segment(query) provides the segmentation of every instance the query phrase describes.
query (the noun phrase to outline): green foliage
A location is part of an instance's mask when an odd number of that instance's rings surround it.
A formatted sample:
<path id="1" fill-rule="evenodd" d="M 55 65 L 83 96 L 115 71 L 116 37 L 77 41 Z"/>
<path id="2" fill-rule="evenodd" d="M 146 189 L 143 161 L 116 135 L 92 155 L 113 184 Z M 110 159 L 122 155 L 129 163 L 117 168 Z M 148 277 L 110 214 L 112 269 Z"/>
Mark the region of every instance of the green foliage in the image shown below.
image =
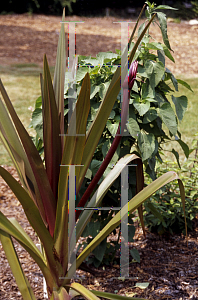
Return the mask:
<path id="1" fill-rule="evenodd" d="M 185 224 L 183 218 L 183 212 L 181 200 L 179 194 L 178 186 L 174 183 L 170 183 L 164 187 L 156 192 L 150 199 L 145 202 L 145 213 L 144 218 L 146 226 L 148 226 L 149 230 L 163 234 L 168 232 L 172 234 L 185 232 Z M 193 141 L 191 152 L 194 153 L 194 157 L 191 156 L 189 159 L 182 164 L 181 169 L 177 167 L 176 163 L 169 161 L 163 163 L 158 165 L 156 169 L 157 175 L 159 176 L 165 173 L 169 169 L 173 169 L 180 174 L 180 178 L 181 178 L 184 184 L 186 191 L 186 197 L 185 208 L 188 230 L 193 231 L 193 219 L 197 216 L 198 206 L 198 181 L 197 177 L 198 167 L 197 153 L 198 149 L 198 142 L 196 137 Z M 146 180 L 147 183 L 151 182 L 150 178 L 147 175 Z"/>
<path id="2" fill-rule="evenodd" d="M 189 154 L 189 148 L 181 139 L 181 135 L 178 131 L 178 123 L 182 120 L 187 107 L 188 100 L 186 96 L 174 97 L 173 93 L 179 89 L 179 83 L 189 89 L 191 88 L 185 81 L 177 80 L 170 70 L 166 68 L 166 58 L 174 62 L 167 34 L 167 29 L 166 14 L 157 11 L 169 8 L 168 6 L 156 6 L 147 1 L 146 17 L 150 20 L 155 11 L 159 21 L 155 21 L 159 27 L 161 31 L 164 43 L 153 41 L 149 31 L 144 37 L 134 57 L 139 61 L 137 79 L 130 94 L 128 129 L 127 136 L 122 137 L 121 142 L 112 158 L 110 163 L 99 183 L 101 182 L 121 157 L 127 153 L 138 153 L 141 157 L 144 163 L 146 171 L 154 181 L 156 177 L 155 170 L 156 161 L 162 161 L 160 153 L 163 149 L 163 144 L 172 141 L 177 141 L 187 158 Z M 68 101 L 68 89 L 76 84 L 77 97 L 79 94 L 84 76 L 88 72 L 90 77 L 91 89 L 91 93 L 90 97 L 91 107 L 88 118 L 87 129 L 88 130 L 98 111 L 101 102 L 106 92 L 116 70 L 117 66 L 121 64 L 121 51 L 116 49 L 116 53 L 108 52 L 100 52 L 94 57 L 78 56 L 78 68 L 75 80 L 71 82 L 66 73 L 65 92 L 65 122 L 67 125 Z M 94 155 L 93 160 L 88 169 L 85 180 L 77 198 L 77 203 L 79 202 L 83 192 L 87 188 L 90 181 L 95 175 L 101 164 L 104 160 L 111 146 L 114 139 L 120 122 L 121 104 L 121 92 L 120 92 L 115 103 L 102 134 Z M 102 207 L 119 207 L 121 190 L 120 179 L 117 179 L 102 201 Z M 37 131 L 37 146 L 41 147 L 42 130 L 41 114 L 42 112 L 39 98 L 36 103 L 36 108 L 32 116 L 31 126 Z M 92 220 L 100 231 L 104 226 L 112 217 L 112 212 L 105 211 L 101 211 L 100 214 L 94 213 Z M 118 236 L 115 244 L 107 247 L 107 242 L 102 245 L 104 262 L 108 263 L 113 259 L 118 248 L 119 236 Z M 135 168 L 129 167 L 129 174 L 130 178 L 128 196 L 130 200 L 136 194 L 136 177 Z M 95 225 L 92 229 L 89 225 L 84 234 L 86 236 L 92 236 L 87 242 L 92 241 Z M 100 261 L 97 256 L 88 262 L 93 262 L 96 267 L 102 262 L 102 255 Z M 172 150 L 179 165 L 179 156 L 177 150 L 173 149 Z M 138 35 L 139 37 L 145 26 L 145 22 L 139 27 Z M 132 236 L 131 232 L 135 232 L 132 223 L 128 233 Z M 167 99 L 172 95 L 172 103 Z M 111 249 L 112 255 L 108 256 Z M 132 42 L 131 49 L 135 43 Z"/>
<path id="3" fill-rule="evenodd" d="M 14 12 L 15 13 L 23 13 L 27 12 L 30 14 L 35 13 L 56 14 L 61 14 L 64 7 L 66 8 L 68 14 L 72 14 L 72 3 L 76 3 L 76 0 L 50 0 L 46 1 L 42 0 L 29 0 L 25 1 L 21 0 L 14 1 L 10 0 L 12 1 L 6 1 L 1 3 L 0 6 L 0 10 L 4 13 Z"/>
<path id="4" fill-rule="evenodd" d="M 192 9 L 195 14 L 196 18 L 198 15 L 198 1 L 196 0 L 195 1 L 191 1 L 191 3 L 193 6 L 193 8 Z"/>

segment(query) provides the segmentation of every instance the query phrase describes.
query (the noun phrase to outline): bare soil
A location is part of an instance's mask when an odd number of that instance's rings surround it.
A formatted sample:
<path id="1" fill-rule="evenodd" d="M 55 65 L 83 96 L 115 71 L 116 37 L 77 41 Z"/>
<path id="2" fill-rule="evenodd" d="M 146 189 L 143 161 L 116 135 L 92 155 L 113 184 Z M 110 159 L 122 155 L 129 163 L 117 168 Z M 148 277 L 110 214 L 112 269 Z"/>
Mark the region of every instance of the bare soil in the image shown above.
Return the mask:
<path id="1" fill-rule="evenodd" d="M 14 15 L 4 16 L 0 15 L 0 65 L 6 65 L 22 63 L 31 63 L 42 64 L 43 60 L 43 55 L 46 53 L 50 65 L 54 66 L 61 18 L 60 17 L 39 15 Z M 66 17 L 66 21 L 76 21 L 76 54 L 95 56 L 98 52 L 111 51 L 115 52 L 115 49 L 120 49 L 120 45 L 121 27 L 118 21 L 126 21 L 131 22 L 129 25 L 129 33 L 132 32 L 136 19 L 117 19 L 113 17 L 95 18 L 89 18 L 73 16 L 71 17 Z M 167 67 L 172 70 L 174 74 L 194 75 L 198 75 L 198 25 L 189 25 L 187 22 L 183 21 L 179 24 L 168 22 L 168 34 L 171 46 L 174 52 L 175 64 L 167 59 Z M 158 26 L 151 25 L 150 32 L 154 39 L 161 41 L 161 34 Z M 64 28 L 68 31 L 67 23 Z"/>
<path id="2" fill-rule="evenodd" d="M 188 234 L 188 248 L 185 237 L 178 235 L 161 237 L 147 232 L 146 240 L 143 236 L 141 228 L 137 228 L 134 243 L 129 246 L 137 248 L 141 256 L 141 262 L 130 264 L 130 278 L 123 281 L 119 280 L 119 264 L 95 270 L 95 276 L 82 271 L 77 271 L 77 275 L 80 277 L 78 281 L 91 289 L 109 292 L 116 292 L 121 295 L 135 296 L 150 299 L 170 299 L 179 300 L 198 299 L 198 221 L 194 222 L 194 231 Z M 11 16 L 0 16 L 0 65 L 5 65 L 24 63 L 35 63 L 41 65 L 44 53 L 46 52 L 50 65 L 54 65 L 60 24 L 60 17 L 13 15 Z M 92 19 L 73 16 L 65 19 L 72 21 L 85 21 L 76 25 L 76 36 L 77 54 L 95 56 L 98 52 L 109 51 L 115 51 L 115 48 L 120 49 L 120 25 L 112 22 L 121 21 L 114 18 L 96 18 Z M 179 74 L 195 77 L 198 73 L 198 26 L 191 26 L 184 22 L 180 24 L 168 23 L 168 32 L 176 63 L 172 63 L 167 60 L 167 67 L 172 70 L 174 74 Z M 3 180 L 0 177 L 0 210 L 8 217 L 15 217 L 36 244 L 38 241 L 27 220 L 20 204 Z M 19 292 L 3 250 L 0 243 L 0 300 L 18 300 L 23 298 Z M 42 277 L 38 267 L 18 243 L 14 242 L 18 254 L 25 273 L 30 282 L 37 299 L 43 299 Z M 149 287 L 143 290 L 134 287 L 136 282 L 149 282 Z M 159 40 L 161 35 L 156 25 L 151 31 L 155 39 Z M 15 170 L 11 167 L 3 166 L 13 175 L 17 178 Z M 130 28 L 135 25 L 131 23 Z"/>

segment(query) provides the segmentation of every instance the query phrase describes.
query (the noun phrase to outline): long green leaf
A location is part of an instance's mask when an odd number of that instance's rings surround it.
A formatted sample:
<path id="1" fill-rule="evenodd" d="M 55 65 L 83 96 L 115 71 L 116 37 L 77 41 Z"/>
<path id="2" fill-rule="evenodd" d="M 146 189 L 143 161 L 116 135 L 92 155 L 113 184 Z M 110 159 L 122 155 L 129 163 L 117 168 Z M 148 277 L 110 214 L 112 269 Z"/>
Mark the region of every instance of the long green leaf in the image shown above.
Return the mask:
<path id="1" fill-rule="evenodd" d="M 76 291 L 81 295 L 87 299 L 88 300 L 101 300 L 95 295 L 93 294 L 95 293 L 93 293 L 85 288 L 85 287 L 78 283 L 75 282 L 73 283 L 69 286 L 70 285 L 66 286 L 69 287 Z"/>
<path id="2" fill-rule="evenodd" d="M 46 218 L 49 225 L 49 230 L 52 236 L 54 231 L 55 221 L 56 205 L 55 201 L 44 167 L 40 156 L 34 144 L 17 115 L 10 100 L 4 87 L 0 79 L 0 90 L 9 112 L 14 123 L 17 131 L 22 143 L 31 166 L 33 172 L 41 195 L 42 200 L 46 215 Z"/>
<path id="3" fill-rule="evenodd" d="M 85 143 L 86 139 L 86 130 L 87 120 L 90 108 L 90 80 L 88 72 L 84 79 L 75 109 L 72 115 L 70 123 L 71 132 L 67 133 L 68 135 L 66 136 L 64 150 L 61 165 L 60 175 L 59 182 L 59 188 L 57 208 L 57 212 L 55 232 L 54 238 L 55 242 L 55 246 L 60 256 L 61 262 L 66 255 L 67 251 L 67 239 L 66 235 L 68 223 L 68 165 L 81 165 L 82 157 Z M 76 167 L 76 177 L 77 179 L 81 167 Z M 66 261 L 64 258 L 64 268 L 66 268 Z M 74 188 L 76 183 L 73 183 Z M 75 132 L 71 131 L 75 129 Z"/>
<path id="4" fill-rule="evenodd" d="M 22 295 L 23 299 L 32 300 L 36 300 L 28 280 L 27 279 L 24 273 L 19 260 L 16 252 L 11 238 L 10 235 L 5 232 L 1 230 L 0 231 L 0 239 L 7 258 L 13 274 L 14 276 L 19 289 Z"/>
<path id="5" fill-rule="evenodd" d="M 127 154 L 117 162 L 113 169 L 112 169 L 102 182 L 87 205 L 86 208 L 93 207 L 99 207 L 100 204 L 103 198 L 113 183 L 118 177 L 121 173 L 128 163 L 134 160 L 141 160 L 139 157 L 134 154 Z M 84 210 L 78 221 L 77 225 L 76 226 L 76 235 L 77 241 L 81 235 L 84 229 L 89 221 L 91 217 L 94 212 L 94 208 L 93 210 Z"/>
<path id="6" fill-rule="evenodd" d="M 130 215 L 135 209 L 136 209 L 147 199 L 155 192 L 160 188 L 166 184 L 176 179 L 181 183 L 179 185 L 180 189 L 181 197 L 183 205 L 183 209 L 185 206 L 185 194 L 183 186 L 178 176 L 175 172 L 171 171 L 170 171 L 160 177 L 151 183 L 151 184 L 146 187 L 130 200 L 129 203 L 122 208 L 122 213 L 123 219 L 127 217 L 128 215 L 128 211 Z M 106 237 L 120 224 L 121 214 L 119 211 L 111 220 L 100 232 L 90 243 L 81 253 L 78 257 L 76 261 L 76 267 L 78 268 L 85 258 L 100 244 L 102 240 Z M 186 217 L 185 219 L 185 224 L 186 222 Z"/>
<path id="7" fill-rule="evenodd" d="M 61 134 L 64 134 L 64 91 L 65 77 L 66 59 L 65 40 L 65 36 L 64 23 L 62 23 L 61 26 L 61 30 L 59 36 L 58 46 L 57 50 L 56 63 L 54 75 L 54 79 L 53 84 L 56 102 L 57 105 L 60 122 L 60 130 Z M 64 22 L 65 18 L 65 8 L 63 11 L 62 21 Z M 64 136 L 62 136 L 62 148 L 63 146 Z"/>
<path id="8" fill-rule="evenodd" d="M 90 291 L 97 296 L 108 299 L 113 300 L 123 300 L 127 299 L 132 300 L 130 299 L 137 300 L 146 300 L 142 298 L 137 298 L 118 295 L 110 293 L 103 292 L 92 290 Z"/>
<path id="9" fill-rule="evenodd" d="M 36 232 L 48 252 L 48 250 L 53 244 L 53 240 L 43 221 L 41 217 L 38 209 L 31 198 L 21 185 L 13 178 L 9 172 L 0 166 L 0 174 L 9 186 L 23 207 L 24 210 L 30 224 Z"/>
<path id="10" fill-rule="evenodd" d="M 47 283 L 50 287 L 56 286 L 56 280 L 52 279 L 55 278 L 59 275 L 58 274 L 57 269 L 58 265 L 55 261 L 56 265 L 54 267 L 52 259 L 50 256 L 50 263 L 52 260 L 52 264 L 50 264 L 50 270 L 47 266 L 45 260 L 43 256 L 30 238 L 24 230 L 14 218 L 10 218 L 10 220 L 8 220 L 0 211 L 0 229 L 16 239 L 22 246 L 30 255 L 38 265 L 40 268 L 46 279 Z"/>
<path id="11" fill-rule="evenodd" d="M 144 185 L 144 180 L 143 165 L 142 160 L 138 159 L 133 162 L 136 164 L 137 164 L 136 171 L 136 194 L 138 194 L 142 189 L 143 191 Z M 140 220 L 144 235 L 145 237 L 146 235 L 144 223 L 143 214 L 143 209 L 141 204 L 138 208 L 138 213 Z"/>
<path id="12" fill-rule="evenodd" d="M 38 207 L 42 216 L 45 221 L 46 219 L 44 209 L 41 199 L 40 193 L 37 186 L 34 175 L 33 173 L 27 157 L 20 140 L 15 128 L 13 124 L 1 99 L 0 100 L 0 128 L 1 132 L 0 135 L 5 147 L 14 163 L 20 179 L 24 187 L 28 188 L 30 193 Z"/>
<path id="13" fill-rule="evenodd" d="M 47 60 L 46 55 L 44 55 L 44 80 L 42 86 L 44 90 L 42 93 L 44 96 L 42 99 L 43 121 L 43 126 L 44 148 L 44 155 L 46 171 L 50 185 L 52 189 L 55 199 L 57 198 L 58 181 L 59 177 L 61 158 L 62 155 L 59 118 L 57 106 L 54 93 L 50 72 Z"/>

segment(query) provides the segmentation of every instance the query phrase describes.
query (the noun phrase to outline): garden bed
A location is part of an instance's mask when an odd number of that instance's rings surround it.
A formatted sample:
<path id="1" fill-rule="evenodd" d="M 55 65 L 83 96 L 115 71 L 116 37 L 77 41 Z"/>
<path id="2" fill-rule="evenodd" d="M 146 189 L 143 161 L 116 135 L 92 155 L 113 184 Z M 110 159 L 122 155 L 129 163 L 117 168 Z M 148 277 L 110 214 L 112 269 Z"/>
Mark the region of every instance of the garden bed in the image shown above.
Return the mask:
<path id="1" fill-rule="evenodd" d="M 188 248 L 185 236 L 175 235 L 160 236 L 147 232 L 146 238 L 143 236 L 141 228 L 137 228 L 134 240 L 134 243 L 130 243 L 130 248 L 134 247 L 139 251 L 141 259 L 140 263 L 132 263 L 129 267 L 129 274 L 132 279 L 123 281 L 118 279 L 120 272 L 119 263 L 112 266 L 99 267 L 99 270 L 91 269 L 96 273 L 94 275 L 81 271 L 77 271 L 77 281 L 91 289 L 115 293 L 116 292 L 121 295 L 143 297 L 147 299 L 170 299 L 179 300 L 198 299 L 198 286 L 197 282 L 198 276 L 198 219 L 194 223 L 194 231 L 188 234 Z M 1 211 L 8 217 L 15 217 L 30 236 L 35 243 L 39 243 L 26 218 L 22 207 L 3 180 L 0 177 L 0 203 Z M 22 298 L 14 279 L 8 263 L 1 245 L 0 246 L 0 296 L 1 300 L 18 300 Z M 40 271 L 38 267 L 24 249 L 19 244 L 15 242 L 15 246 L 26 275 L 32 287 L 37 299 L 43 299 L 43 283 Z M 144 290 L 134 287 L 136 283 L 148 282 L 149 286 Z M 17 177 L 15 170 L 11 167 L 5 167 L 16 179 Z"/>
<path id="2" fill-rule="evenodd" d="M 139 251 L 141 258 L 140 264 L 136 263 L 130 264 L 130 275 L 133 279 L 123 281 L 119 280 L 119 264 L 99 269 L 99 271 L 95 270 L 95 276 L 81 271 L 77 272 L 80 282 L 91 289 L 102 290 L 108 292 L 116 292 L 122 295 L 141 297 L 149 299 L 173 299 L 177 300 L 198 299 L 198 221 L 194 222 L 194 231 L 189 234 L 189 244 L 187 248 L 185 237 L 178 235 L 161 237 L 147 232 L 146 240 L 143 236 L 141 228 L 137 228 L 133 246 Z M 28 63 L 42 64 L 42 57 L 46 52 L 50 65 L 55 65 L 56 50 L 60 25 L 60 17 L 17 15 L 10 16 L 0 16 L 0 27 L 1 31 L 0 42 L 0 65 L 21 64 Z M 75 17 L 71 17 L 66 20 L 85 20 L 85 24 L 77 24 L 77 54 L 91 55 L 95 56 L 99 51 L 115 51 L 115 48 L 120 49 L 120 24 L 112 23 L 120 20 L 113 18 L 96 18 L 92 19 Z M 171 46 L 174 50 L 175 64 L 167 61 L 167 66 L 176 74 L 195 76 L 198 74 L 198 26 L 191 26 L 183 22 L 179 24 L 169 23 L 168 30 Z M 34 241 L 38 242 L 26 218 L 21 206 L 7 186 L 0 177 L 0 203 L 1 211 L 8 217 L 15 217 Z M 0 296 L 1 300 L 14 299 L 22 299 L 1 246 L 0 244 Z M 17 251 L 26 275 L 32 286 L 37 299 L 43 299 L 42 278 L 37 266 L 19 244 L 15 243 Z M 149 286 L 144 290 L 133 287 L 140 282 L 148 282 Z M 159 40 L 160 35 L 158 27 L 151 27 L 153 36 Z M 10 167 L 6 167 L 12 174 L 16 176 L 14 169 Z"/>

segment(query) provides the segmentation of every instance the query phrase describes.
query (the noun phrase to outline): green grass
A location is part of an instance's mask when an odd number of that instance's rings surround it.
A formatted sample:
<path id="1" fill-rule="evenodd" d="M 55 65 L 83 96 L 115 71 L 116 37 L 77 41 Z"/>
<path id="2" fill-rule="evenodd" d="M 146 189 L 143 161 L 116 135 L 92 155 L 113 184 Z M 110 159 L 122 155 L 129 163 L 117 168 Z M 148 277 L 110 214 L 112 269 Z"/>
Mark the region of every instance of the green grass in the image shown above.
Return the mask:
<path id="1" fill-rule="evenodd" d="M 183 120 L 179 123 L 178 128 L 182 136 L 182 140 L 188 145 L 191 150 L 192 146 L 192 142 L 195 137 L 196 136 L 194 135 L 198 133 L 198 77 L 196 78 L 186 78 L 181 76 L 177 76 L 175 77 L 185 81 L 190 85 L 193 91 L 194 92 L 192 92 L 186 88 L 179 84 L 179 92 L 175 92 L 174 96 L 177 97 L 184 95 L 188 98 L 188 107 L 183 119 Z M 185 159 L 185 157 L 181 148 L 177 142 L 170 142 L 172 143 L 168 143 L 165 149 L 170 150 L 174 147 L 174 149 L 178 152 L 180 156 L 181 162 Z M 167 156 L 163 158 L 173 159 L 175 160 L 173 154 L 166 152 L 165 151 L 165 156 Z M 190 154 L 194 156 L 194 153 Z M 173 103 L 173 107 L 174 109 L 174 105 Z"/>
<path id="2" fill-rule="evenodd" d="M 31 115 L 32 111 L 27 108 L 34 107 L 36 99 L 40 96 L 41 92 L 40 91 L 40 83 L 39 74 L 43 71 L 40 67 L 34 64 L 16 64 L 18 65 L 4 66 L 0 66 L 1 79 L 7 91 L 9 97 L 19 117 L 26 129 L 27 129 L 30 123 Z M 0 140 L 0 165 L 12 165 L 12 162 Z M 28 130 L 29 133 L 34 133 L 29 130 Z"/>
<path id="3" fill-rule="evenodd" d="M 35 101 L 40 95 L 40 83 L 39 74 L 43 71 L 40 67 L 34 64 L 18 64 L 7 67 L 0 66 L 1 79 L 15 108 L 18 115 L 25 127 L 27 129 L 30 122 L 31 112 L 28 108 L 35 105 Z M 185 80 L 190 85 L 194 92 L 193 93 L 184 87 L 179 84 L 179 92 L 174 94 L 175 96 L 186 95 L 188 99 L 188 109 L 185 115 L 183 121 L 179 125 L 179 129 L 182 135 L 182 139 L 188 144 L 190 148 L 195 134 L 198 133 L 198 78 L 187 78 L 179 76 L 175 77 Z M 0 165 L 12 165 L 12 162 L 2 144 L 0 144 Z M 180 146 L 175 142 L 167 145 L 167 149 L 172 149 L 173 146 L 179 153 L 183 161 L 184 157 Z M 173 156 L 166 153 L 169 159 L 173 159 Z M 51 67 L 51 74 L 54 71 Z M 30 129 L 27 130 L 32 133 Z"/>

